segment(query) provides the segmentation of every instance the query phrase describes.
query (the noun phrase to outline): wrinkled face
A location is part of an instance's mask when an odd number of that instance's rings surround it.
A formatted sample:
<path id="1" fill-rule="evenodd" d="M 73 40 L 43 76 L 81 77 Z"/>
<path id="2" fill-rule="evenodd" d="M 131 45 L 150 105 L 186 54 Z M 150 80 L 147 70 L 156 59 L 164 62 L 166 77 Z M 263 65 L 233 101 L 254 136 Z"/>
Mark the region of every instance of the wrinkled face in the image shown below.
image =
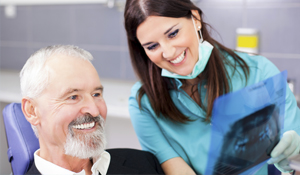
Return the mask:
<path id="1" fill-rule="evenodd" d="M 182 18 L 175 18 L 156 16 L 149 16 L 137 29 L 137 37 L 139 41 L 143 47 L 149 59 L 159 67 L 180 75 L 187 75 L 191 73 L 195 65 L 198 60 L 198 52 L 199 38 L 196 30 L 200 24 L 199 20 L 195 20 L 196 28 L 194 27 L 192 19 Z"/>
<path id="2" fill-rule="evenodd" d="M 103 121 L 100 127 L 100 119 L 105 120 L 106 118 L 107 110 L 105 102 L 103 98 L 103 88 L 96 70 L 92 65 L 92 64 L 87 61 L 62 55 L 56 55 L 47 62 L 46 68 L 49 69 L 49 84 L 39 97 L 35 100 L 37 105 L 36 112 L 40 119 L 40 121 L 37 127 L 41 144 L 50 145 L 58 148 L 63 152 L 68 152 L 65 148 L 66 141 L 70 142 L 70 136 L 74 141 L 78 141 L 85 144 L 86 150 L 93 149 L 98 149 L 101 145 L 101 137 L 96 136 L 103 133 Z"/>

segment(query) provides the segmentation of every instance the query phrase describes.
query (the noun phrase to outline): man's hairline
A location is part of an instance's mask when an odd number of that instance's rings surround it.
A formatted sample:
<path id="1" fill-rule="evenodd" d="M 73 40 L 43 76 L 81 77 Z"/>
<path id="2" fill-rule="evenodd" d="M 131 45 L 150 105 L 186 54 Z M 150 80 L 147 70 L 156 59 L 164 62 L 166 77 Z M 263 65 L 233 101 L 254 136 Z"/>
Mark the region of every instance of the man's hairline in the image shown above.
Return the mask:
<path id="1" fill-rule="evenodd" d="M 63 53 L 54 53 L 48 56 L 42 67 L 43 71 L 43 72 L 47 74 L 46 77 L 47 77 L 45 81 L 46 81 L 45 87 L 42 89 L 40 93 L 33 97 L 30 97 L 26 95 L 22 97 L 22 99 L 25 98 L 36 99 L 41 96 L 48 86 L 49 85 L 50 77 L 50 70 L 54 68 L 49 65 L 49 63 L 50 61 L 56 58 L 58 57 L 56 56 L 63 56 L 72 57 L 80 60 L 87 61 L 94 67 L 91 61 L 93 59 L 84 58 L 86 57 L 77 56 L 65 53 L 66 52 L 61 52 Z"/>

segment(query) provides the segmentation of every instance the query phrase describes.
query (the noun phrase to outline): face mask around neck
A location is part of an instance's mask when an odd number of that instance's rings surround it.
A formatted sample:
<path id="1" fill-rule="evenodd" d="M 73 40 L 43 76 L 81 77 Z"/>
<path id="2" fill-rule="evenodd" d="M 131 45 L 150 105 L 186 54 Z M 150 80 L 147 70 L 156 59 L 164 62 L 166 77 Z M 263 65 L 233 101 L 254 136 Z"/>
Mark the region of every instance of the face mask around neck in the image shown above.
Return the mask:
<path id="1" fill-rule="evenodd" d="M 203 41 L 203 36 L 202 38 L 201 30 L 199 30 L 200 32 L 200 38 L 198 50 L 199 54 L 199 56 L 198 60 L 195 65 L 192 72 L 188 75 L 184 76 L 171 72 L 165 69 L 162 69 L 161 76 L 172 78 L 185 79 L 193 79 L 197 77 L 205 68 L 210 57 L 213 47 L 209 42 L 205 41 Z M 195 25 L 193 17 L 192 18 L 193 22 L 195 30 L 198 38 L 198 34 Z"/>

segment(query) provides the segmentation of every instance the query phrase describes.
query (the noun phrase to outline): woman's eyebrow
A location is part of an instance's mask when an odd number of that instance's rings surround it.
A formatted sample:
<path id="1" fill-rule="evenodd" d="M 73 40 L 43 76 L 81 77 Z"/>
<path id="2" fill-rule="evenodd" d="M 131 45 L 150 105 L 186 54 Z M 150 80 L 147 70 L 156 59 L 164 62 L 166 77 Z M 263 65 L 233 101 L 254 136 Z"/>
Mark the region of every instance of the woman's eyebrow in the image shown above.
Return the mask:
<path id="1" fill-rule="evenodd" d="M 149 45 L 153 43 L 154 42 L 149 42 L 141 45 L 144 46 L 142 47 Z"/>
<path id="2" fill-rule="evenodd" d="M 164 35 L 165 35 L 169 32 L 177 25 L 179 24 L 176 24 L 171 27 L 165 32 L 164 31 Z M 153 43 L 154 42 L 148 42 L 144 44 L 142 44 L 143 47 L 149 45 Z"/>
<path id="3" fill-rule="evenodd" d="M 176 24 L 174 25 L 167 30 L 164 34 L 164 35 L 168 33 L 170 31 L 177 25 L 179 24 Z"/>

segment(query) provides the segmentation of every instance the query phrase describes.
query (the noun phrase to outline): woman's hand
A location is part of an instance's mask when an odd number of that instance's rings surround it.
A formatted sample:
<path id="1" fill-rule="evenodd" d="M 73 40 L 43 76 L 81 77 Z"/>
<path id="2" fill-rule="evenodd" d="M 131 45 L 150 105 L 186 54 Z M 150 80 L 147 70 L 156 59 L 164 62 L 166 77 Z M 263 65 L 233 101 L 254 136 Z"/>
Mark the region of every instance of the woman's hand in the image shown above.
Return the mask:
<path id="1" fill-rule="evenodd" d="M 291 131 L 286 131 L 280 141 L 276 146 L 271 153 L 271 157 L 272 157 L 268 162 L 268 164 L 274 164 L 280 171 L 284 172 L 288 172 L 292 171 L 288 164 L 289 163 L 287 159 L 288 158 L 294 155 L 299 154 L 300 148 L 300 136 L 293 130 L 289 130 Z"/>
<path id="2" fill-rule="evenodd" d="M 196 175 L 196 174 L 192 168 L 180 157 L 176 157 L 171 159 L 170 159 L 162 163 L 161 166 L 164 171 L 165 174 L 168 175 Z"/>

